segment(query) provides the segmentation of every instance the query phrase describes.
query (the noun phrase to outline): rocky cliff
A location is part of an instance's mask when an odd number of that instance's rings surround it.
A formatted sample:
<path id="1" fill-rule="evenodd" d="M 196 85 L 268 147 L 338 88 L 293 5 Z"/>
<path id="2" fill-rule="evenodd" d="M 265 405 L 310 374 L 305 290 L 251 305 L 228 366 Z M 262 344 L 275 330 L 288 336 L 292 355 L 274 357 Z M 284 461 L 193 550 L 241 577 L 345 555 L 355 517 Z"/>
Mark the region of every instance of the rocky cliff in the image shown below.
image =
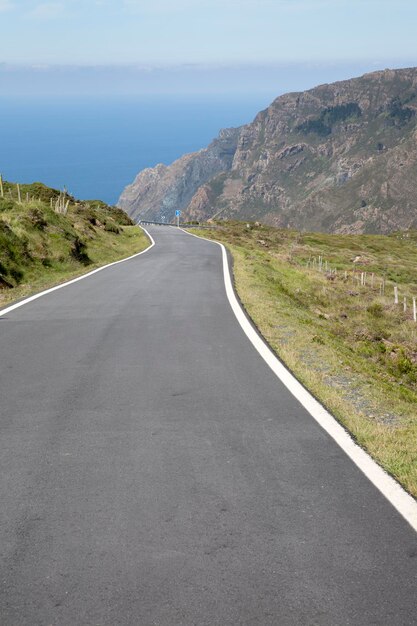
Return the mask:
<path id="1" fill-rule="evenodd" d="M 241 129 L 221 129 L 219 136 L 205 149 L 182 157 L 169 166 L 160 164 L 153 168 L 146 169 L 139 173 L 134 182 L 124 190 L 118 202 L 118 206 L 128 212 L 132 218 L 171 222 L 174 218 L 176 209 L 185 210 L 199 187 L 218 174 L 231 169 Z"/>
<path id="2" fill-rule="evenodd" d="M 158 217 L 167 212 L 169 219 L 176 208 L 184 209 L 186 217 L 199 219 L 218 218 L 254 219 L 282 227 L 345 233 L 354 232 L 385 232 L 417 226 L 417 68 L 400 70 L 387 70 L 365 75 L 359 78 L 318 87 L 302 93 L 291 93 L 278 98 L 250 124 L 233 131 L 226 131 L 226 155 L 222 150 L 223 134 L 205 150 L 193 155 L 187 155 L 169 167 L 162 166 L 142 172 L 122 196 L 120 203 L 134 217 Z"/>

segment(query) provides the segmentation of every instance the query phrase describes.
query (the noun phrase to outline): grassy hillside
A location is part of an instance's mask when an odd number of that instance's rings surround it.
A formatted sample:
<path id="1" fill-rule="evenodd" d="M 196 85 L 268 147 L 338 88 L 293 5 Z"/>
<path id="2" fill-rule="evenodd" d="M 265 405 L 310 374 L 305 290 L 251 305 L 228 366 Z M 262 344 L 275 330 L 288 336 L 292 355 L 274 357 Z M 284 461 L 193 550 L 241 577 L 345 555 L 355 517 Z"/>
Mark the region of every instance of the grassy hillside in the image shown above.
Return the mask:
<path id="1" fill-rule="evenodd" d="M 277 353 L 297 376 L 331 411 L 366 450 L 413 494 L 417 497 L 417 323 L 413 322 L 412 297 L 417 295 L 417 231 L 389 236 L 308 234 L 251 224 L 223 222 L 216 229 L 200 231 L 200 235 L 224 242 L 233 253 L 236 287 L 242 302 L 264 336 Z M 398 304 L 394 303 L 394 285 L 398 287 Z"/>
<path id="2" fill-rule="evenodd" d="M 17 186 L 3 181 L 3 195 L 0 199 L 0 307 L 20 297 L 86 272 L 99 266 L 141 251 L 148 245 L 146 236 L 123 211 L 108 206 L 100 201 L 79 202 L 72 197 L 38 183 Z"/>

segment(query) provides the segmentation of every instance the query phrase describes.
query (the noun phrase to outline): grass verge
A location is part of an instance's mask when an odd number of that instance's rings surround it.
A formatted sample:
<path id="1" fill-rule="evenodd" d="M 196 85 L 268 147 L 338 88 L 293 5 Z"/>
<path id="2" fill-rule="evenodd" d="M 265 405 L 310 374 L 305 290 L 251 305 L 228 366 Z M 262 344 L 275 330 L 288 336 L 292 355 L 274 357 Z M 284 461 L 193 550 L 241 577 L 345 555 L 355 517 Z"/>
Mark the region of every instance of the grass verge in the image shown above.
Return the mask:
<path id="1" fill-rule="evenodd" d="M 62 194 L 39 183 L 20 186 L 18 199 L 15 185 L 3 182 L 5 198 L 0 198 L 0 307 L 86 273 L 101 266 L 124 258 L 144 250 L 149 244 L 148 239 L 142 229 L 135 225 L 125 213 L 100 201 L 80 202 L 69 196 L 62 202 Z M 56 204 L 60 197 L 64 213 L 57 212 Z"/>
<path id="2" fill-rule="evenodd" d="M 413 495 L 417 498 L 417 327 L 412 314 L 412 297 L 417 295 L 415 268 L 417 264 L 417 233 L 395 234 L 391 236 L 362 235 L 352 236 L 309 233 L 304 234 L 252 224 L 221 222 L 214 230 L 194 231 L 202 236 L 224 242 L 233 254 L 235 285 L 242 303 L 266 340 L 302 383 L 322 402 L 353 436 L 356 441 Z M 399 303 L 394 304 L 394 286 L 398 287 Z"/>

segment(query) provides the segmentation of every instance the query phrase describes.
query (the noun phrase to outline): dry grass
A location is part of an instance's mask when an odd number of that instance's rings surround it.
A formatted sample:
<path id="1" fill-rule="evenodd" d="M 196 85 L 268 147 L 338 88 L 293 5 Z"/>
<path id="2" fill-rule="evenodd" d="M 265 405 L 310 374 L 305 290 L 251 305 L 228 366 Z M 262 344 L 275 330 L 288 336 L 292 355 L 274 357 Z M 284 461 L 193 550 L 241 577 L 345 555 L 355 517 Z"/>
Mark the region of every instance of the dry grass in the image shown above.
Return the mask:
<path id="1" fill-rule="evenodd" d="M 14 198 L 7 197 L 4 201 L 0 200 L 0 308 L 16 300 L 90 271 L 100 266 L 129 256 L 146 248 L 148 244 L 147 238 L 141 229 L 133 224 L 125 213 L 99 202 L 83 203 L 72 201 L 66 215 L 58 214 L 51 208 L 47 197 L 20 203 Z M 37 192 L 53 197 L 54 191 L 38 184 Z"/>
<path id="2" fill-rule="evenodd" d="M 417 239 L 416 234 L 385 236 L 348 236 L 317 234 L 303 234 L 260 226 L 228 222 L 213 230 L 204 230 L 201 234 L 226 243 L 233 254 L 236 287 L 243 304 L 265 338 L 277 353 L 303 383 L 307 386 L 352 434 L 357 442 L 364 448 L 413 495 L 417 496 L 417 325 L 412 319 L 411 296 L 417 294 L 415 271 L 417 264 Z M 311 259 L 321 255 L 338 274 L 333 277 L 312 267 Z M 393 281 L 399 287 L 400 305 L 394 305 Z M 357 284 L 357 277 L 367 271 L 368 285 Z M 408 310 L 404 313 L 401 305 L 403 294 L 408 296 Z M 385 295 L 380 295 L 380 282 L 385 279 Z M 370 287 L 370 277 L 374 272 L 374 288 Z"/>

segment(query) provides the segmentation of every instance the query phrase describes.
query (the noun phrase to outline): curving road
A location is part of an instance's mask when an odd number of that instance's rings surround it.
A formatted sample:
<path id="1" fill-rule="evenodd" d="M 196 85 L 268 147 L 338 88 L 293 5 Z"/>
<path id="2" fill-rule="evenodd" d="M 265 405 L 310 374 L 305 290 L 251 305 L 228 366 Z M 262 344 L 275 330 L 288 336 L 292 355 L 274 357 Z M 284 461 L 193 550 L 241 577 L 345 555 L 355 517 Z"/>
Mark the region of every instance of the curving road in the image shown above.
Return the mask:
<path id="1" fill-rule="evenodd" d="M 149 227 L 157 245 L 143 255 L 54 292 L 0 317 L 0 622 L 2 626 L 109 626 L 124 625 L 157 626 L 413 625 L 417 624 L 417 535 L 292 396 L 255 351 L 238 324 L 225 296 L 220 247 L 168 227 Z"/>

